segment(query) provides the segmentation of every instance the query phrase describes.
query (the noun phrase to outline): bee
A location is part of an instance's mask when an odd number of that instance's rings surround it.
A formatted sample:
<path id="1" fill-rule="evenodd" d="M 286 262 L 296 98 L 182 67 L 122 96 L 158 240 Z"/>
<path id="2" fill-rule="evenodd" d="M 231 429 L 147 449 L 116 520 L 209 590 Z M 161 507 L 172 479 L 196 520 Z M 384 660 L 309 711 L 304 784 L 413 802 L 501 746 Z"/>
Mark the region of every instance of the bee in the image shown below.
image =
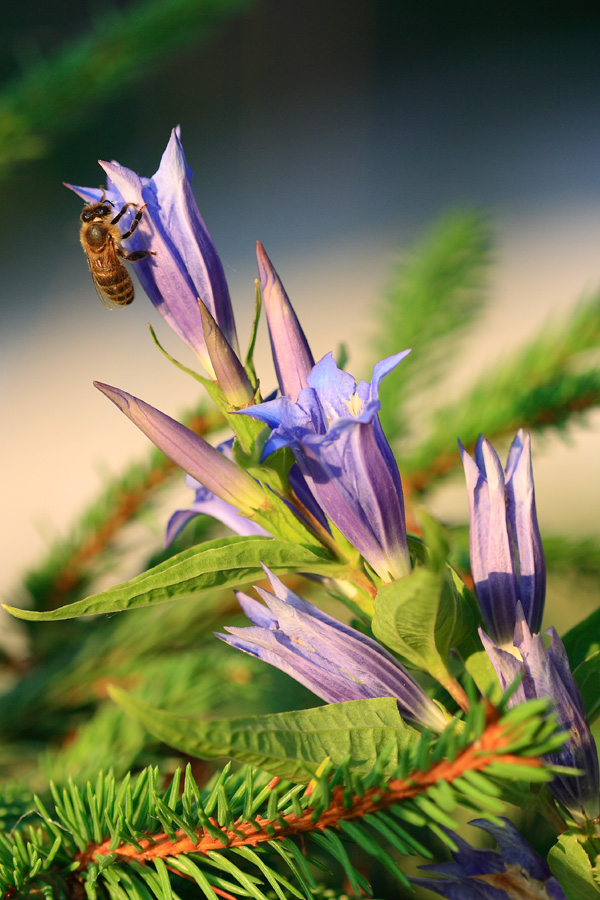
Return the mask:
<path id="1" fill-rule="evenodd" d="M 80 240 L 87 258 L 96 292 L 104 305 L 108 308 L 112 309 L 130 304 L 134 298 L 134 285 L 129 273 L 121 261 L 137 262 L 151 255 L 155 255 L 153 251 L 143 250 L 128 252 L 122 249 L 121 242 L 131 236 L 138 227 L 147 204 L 139 208 L 127 232 L 122 234 L 117 224 L 129 207 L 137 207 L 136 203 L 126 203 L 113 218 L 114 204 L 106 198 L 104 188 L 101 201 L 86 204 L 81 214 L 81 223 Z"/>

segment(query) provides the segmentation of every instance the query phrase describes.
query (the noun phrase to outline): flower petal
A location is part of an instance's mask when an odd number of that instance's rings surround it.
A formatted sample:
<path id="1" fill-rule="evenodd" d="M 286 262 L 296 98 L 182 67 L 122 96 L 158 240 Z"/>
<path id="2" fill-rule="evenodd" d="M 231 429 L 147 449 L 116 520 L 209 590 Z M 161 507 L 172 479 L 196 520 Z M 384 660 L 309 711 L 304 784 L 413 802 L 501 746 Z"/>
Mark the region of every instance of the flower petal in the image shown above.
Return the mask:
<path id="1" fill-rule="evenodd" d="M 300 391 L 307 386 L 307 377 L 314 365 L 314 360 L 306 338 L 284 288 L 261 243 L 257 242 L 257 257 L 260 283 L 267 319 L 273 359 L 281 393 L 296 401 Z"/>
<path id="2" fill-rule="evenodd" d="M 256 626 L 227 628 L 228 635 L 216 635 L 238 649 L 256 656 L 286 672 L 328 702 L 390 696 L 397 699 L 401 715 L 441 732 L 447 723 L 446 718 L 418 684 L 396 660 L 373 640 L 327 615 L 293 592 L 269 570 L 263 566 L 275 594 L 256 587 L 257 594 L 266 602 L 266 608 L 244 595 L 240 597 L 241 606 Z"/>
<path id="3" fill-rule="evenodd" d="M 168 416 L 141 400 L 117 388 L 94 381 L 95 386 L 118 406 L 121 411 L 163 452 L 186 472 L 223 500 L 249 515 L 264 504 L 265 496 L 261 488 L 251 476 L 200 437 Z"/>

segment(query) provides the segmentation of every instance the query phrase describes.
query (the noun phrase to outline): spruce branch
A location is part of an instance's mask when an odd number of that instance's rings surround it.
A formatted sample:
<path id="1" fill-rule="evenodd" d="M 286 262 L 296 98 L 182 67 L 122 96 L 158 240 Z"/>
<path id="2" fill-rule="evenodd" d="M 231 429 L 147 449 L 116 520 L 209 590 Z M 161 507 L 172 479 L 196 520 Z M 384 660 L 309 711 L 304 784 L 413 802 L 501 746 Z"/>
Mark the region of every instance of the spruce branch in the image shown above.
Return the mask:
<path id="1" fill-rule="evenodd" d="M 349 759 L 335 769 L 327 760 L 318 770 L 308 787 L 274 778 L 250 768 L 231 774 L 229 765 L 202 791 L 187 768 L 183 786 L 177 773 L 167 791 L 160 793 L 158 769 L 145 769 L 134 782 L 128 775 L 119 786 L 111 775 L 102 775 L 83 792 L 71 782 L 61 791 L 51 785 L 53 806 L 34 798 L 43 826 L 0 836 L 0 887 L 6 900 L 11 897 L 32 897 L 41 891 L 48 898 L 68 896 L 83 888 L 93 898 L 103 883 L 111 896 L 141 899 L 158 879 L 162 884 L 161 897 L 176 897 L 170 878 L 177 874 L 194 880 L 205 897 L 240 896 L 266 897 L 259 885 L 264 877 L 278 896 L 313 897 L 314 879 L 293 839 L 300 836 L 341 863 L 356 893 L 366 885 L 354 868 L 342 844 L 349 840 L 359 845 L 404 884 L 408 880 L 385 847 L 386 843 L 402 855 L 417 853 L 432 855 L 412 833 L 413 826 L 426 826 L 447 843 L 451 841 L 443 829 L 456 827 L 452 814 L 458 804 L 491 815 L 502 810 L 501 785 L 503 780 L 548 781 L 553 774 L 539 759 L 563 742 L 545 702 L 533 701 L 506 712 L 484 701 L 477 703 L 459 728 L 456 722 L 437 740 L 425 732 L 416 748 L 406 751 L 391 778 L 384 774 L 388 755 L 385 751 L 365 777 L 356 776 Z M 291 882 L 276 867 L 277 857 L 286 864 Z M 112 892 L 119 883 L 125 893 Z"/>
<path id="2" fill-rule="evenodd" d="M 510 750 L 522 742 L 519 729 L 505 722 L 494 721 L 494 714 L 478 741 L 468 746 L 452 760 L 439 760 L 426 769 L 409 772 L 405 777 L 397 777 L 348 798 L 347 788 L 339 784 L 331 789 L 329 782 L 318 781 L 317 788 L 310 786 L 304 794 L 308 804 L 301 814 L 295 812 L 280 814 L 278 809 L 271 817 L 255 815 L 251 821 L 237 820 L 229 827 L 220 824 L 217 819 L 210 818 L 211 828 L 199 828 L 191 838 L 186 829 L 177 829 L 173 835 L 160 833 L 139 841 L 138 845 L 124 844 L 115 849 L 111 839 L 99 845 L 90 845 L 76 857 L 84 867 L 99 857 L 115 854 L 116 860 L 136 859 L 140 861 L 219 850 L 225 847 L 255 846 L 260 843 L 333 827 L 341 827 L 342 822 L 365 818 L 400 802 L 422 796 L 439 782 L 451 785 L 461 779 L 469 779 L 469 773 L 484 772 L 493 766 L 498 773 L 503 766 L 527 769 L 541 769 L 543 764 L 538 757 L 522 757 Z M 267 786 L 272 793 L 280 780 L 276 777 Z"/>
<path id="3" fill-rule="evenodd" d="M 470 388 L 453 404 L 448 404 L 434 412 L 429 435 L 417 448 L 402 458 L 403 482 L 408 493 L 426 491 L 435 482 L 460 467 L 460 456 L 456 447 L 456 435 L 467 449 L 472 450 L 479 434 L 483 433 L 491 441 L 513 433 L 520 427 L 538 432 L 566 428 L 574 418 L 588 412 L 600 403 L 600 371 L 591 354 L 600 345 L 600 294 L 595 294 L 561 322 L 547 328 L 509 358 L 478 378 L 474 387 Z"/>
<path id="4" fill-rule="evenodd" d="M 239 12 L 248 4 L 248 0 L 150 0 L 129 5 L 121 11 L 114 6 L 98 19 L 90 33 L 66 44 L 48 59 L 38 59 L 0 93 L 0 179 L 6 178 L 16 166 L 45 156 L 64 136 L 97 111 L 98 105 L 118 95 L 160 61 L 186 44 L 203 37 L 224 18 Z"/>
<path id="5" fill-rule="evenodd" d="M 409 430 L 405 407 L 408 398 L 440 377 L 451 361 L 458 337 L 473 321 L 483 304 L 491 256 L 491 230 L 488 218 L 477 211 L 461 211 L 448 214 L 438 221 L 405 259 L 401 260 L 394 269 L 380 308 L 380 330 L 374 341 L 375 359 L 386 357 L 405 347 L 411 347 L 415 350 L 402 364 L 401 369 L 382 383 L 379 394 L 382 402 L 381 417 L 384 430 L 391 440 L 404 436 Z"/>

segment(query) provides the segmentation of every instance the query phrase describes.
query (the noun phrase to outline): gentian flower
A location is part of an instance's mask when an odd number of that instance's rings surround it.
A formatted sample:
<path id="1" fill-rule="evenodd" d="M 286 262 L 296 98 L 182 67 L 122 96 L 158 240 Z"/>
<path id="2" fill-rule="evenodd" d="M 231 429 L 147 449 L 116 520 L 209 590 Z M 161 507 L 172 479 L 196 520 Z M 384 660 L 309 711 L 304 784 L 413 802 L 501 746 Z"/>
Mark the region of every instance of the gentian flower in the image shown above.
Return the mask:
<path id="1" fill-rule="evenodd" d="M 496 840 L 499 850 L 475 848 L 449 829 L 444 829 L 458 847 L 452 854 L 454 862 L 425 865 L 418 868 L 440 877 L 411 878 L 411 883 L 425 887 L 450 900 L 535 900 L 567 900 L 558 880 L 553 876 L 546 861 L 537 854 L 508 819 L 501 818 L 502 825 L 483 819 L 475 819 L 469 823 L 489 833 Z"/>
<path id="2" fill-rule="evenodd" d="M 191 508 L 174 512 L 168 521 L 165 538 L 165 546 L 169 546 L 181 532 L 186 525 L 195 518 L 201 515 L 209 516 L 221 522 L 229 528 L 236 534 L 244 536 L 256 535 L 269 536 L 265 529 L 250 519 L 243 517 L 234 506 L 221 499 L 191 476 L 186 475 L 186 483 L 189 488 L 194 491 L 195 498 Z M 232 450 L 233 438 L 219 445 L 216 449 L 227 458 L 232 460 Z"/>
<path id="3" fill-rule="evenodd" d="M 587 723 L 585 710 L 579 689 L 571 672 L 565 648 L 553 627 L 546 632 L 551 636 L 550 648 L 546 649 L 541 635 L 531 633 L 523 614 L 519 607 L 513 644 L 518 656 L 497 647 L 484 632 L 480 631 L 482 641 L 504 691 L 522 674 L 523 679 L 508 703 L 513 707 L 529 699 L 548 697 L 554 701 L 554 712 L 562 728 L 570 734 L 568 741 L 556 752 L 545 757 L 550 763 L 580 769 L 584 773 L 578 776 L 559 775 L 548 785 L 555 796 L 574 817 L 593 819 L 600 815 L 598 755 L 594 739 Z"/>
<path id="4" fill-rule="evenodd" d="M 143 401 L 117 388 L 94 381 L 95 386 L 118 406 L 121 411 L 170 459 L 220 499 L 231 505 L 244 515 L 249 516 L 267 502 L 265 492 L 253 478 L 233 461 L 192 431 Z"/>
<path id="5" fill-rule="evenodd" d="M 529 627 L 532 632 L 539 632 L 544 608 L 546 579 L 544 555 L 537 520 L 531 459 L 530 436 L 519 430 L 510 448 L 505 473 L 493 446 L 480 435 L 476 445 L 475 460 L 460 446 L 468 489 L 470 514 L 470 550 L 471 568 L 479 603 L 486 626 L 495 642 L 501 646 L 511 646 L 515 629 L 517 602 L 521 603 Z"/>
<path id="6" fill-rule="evenodd" d="M 274 593 L 255 588 L 267 607 L 242 593 L 236 594 L 242 608 L 255 627 L 227 627 L 228 634 L 215 635 L 240 650 L 263 660 L 285 672 L 329 703 L 368 698 L 395 697 L 402 716 L 438 732 L 442 731 L 449 722 L 420 686 L 396 660 L 376 642 L 354 629 L 334 619 L 293 592 L 267 568 L 263 567 Z"/>
<path id="7" fill-rule="evenodd" d="M 262 245 L 259 241 L 257 247 L 257 254 L 259 277 L 269 331 L 273 359 L 281 394 L 290 397 L 295 403 L 301 390 L 307 387 L 307 378 L 314 365 L 314 360 L 306 338 L 283 286 Z"/>
<path id="8" fill-rule="evenodd" d="M 156 255 L 136 263 L 135 270 L 144 289 L 157 309 L 173 329 L 188 345 L 212 375 L 212 369 L 206 347 L 197 298 L 202 299 L 233 349 L 238 352 L 238 345 L 231 302 L 222 264 L 196 204 L 191 185 L 192 171 L 187 165 L 180 139 L 179 128 L 175 128 L 157 171 L 150 179 L 141 177 L 131 170 L 114 162 L 99 162 L 107 175 L 106 198 L 114 204 L 117 211 L 124 203 L 147 204 L 139 227 L 127 243 L 132 250 L 151 249 Z M 87 202 L 100 200 L 101 189 L 67 185 Z M 135 210 L 127 212 L 121 221 L 123 233 Z"/>
<path id="9" fill-rule="evenodd" d="M 385 582 L 400 578 L 409 573 L 410 565 L 406 534 L 403 494 L 398 467 L 380 424 L 378 390 L 381 381 L 410 351 L 404 351 L 375 365 L 372 383 L 361 382 L 357 385 L 353 377 L 338 368 L 330 353 L 316 364 L 307 377 L 308 386 L 300 391 L 297 402 L 285 396 L 253 406 L 241 412 L 259 419 L 274 429 L 265 447 L 263 457 L 284 446 L 290 447 L 309 488 L 324 513 L 360 553 Z"/>

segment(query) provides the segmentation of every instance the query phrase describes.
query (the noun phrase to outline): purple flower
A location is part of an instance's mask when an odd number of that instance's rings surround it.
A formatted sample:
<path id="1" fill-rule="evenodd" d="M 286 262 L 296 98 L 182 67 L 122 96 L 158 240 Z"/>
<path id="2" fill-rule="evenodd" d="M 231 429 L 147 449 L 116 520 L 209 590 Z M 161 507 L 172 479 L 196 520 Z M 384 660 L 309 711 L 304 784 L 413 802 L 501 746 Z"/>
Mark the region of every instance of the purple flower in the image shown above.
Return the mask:
<path id="1" fill-rule="evenodd" d="M 115 162 L 99 162 L 107 175 L 106 197 L 119 209 L 124 203 L 147 204 L 139 227 L 128 242 L 130 249 L 151 249 L 156 255 L 136 263 L 135 270 L 144 289 L 160 313 L 177 334 L 186 342 L 212 374 L 204 337 L 198 301 L 200 297 L 216 321 L 232 348 L 237 352 L 238 346 L 232 307 L 222 264 L 196 204 L 191 185 L 192 171 L 187 165 L 180 139 L 178 127 L 172 133 L 158 170 L 152 178 L 144 178 Z M 67 185 L 87 202 L 100 199 L 102 193 L 100 189 Z M 124 215 L 121 221 L 123 233 L 135 210 Z"/>
<path id="2" fill-rule="evenodd" d="M 244 515 L 250 515 L 266 503 L 266 495 L 262 488 L 250 475 L 217 449 L 192 431 L 143 401 L 117 388 L 94 381 L 95 386 L 118 406 L 121 411 L 167 456 L 188 474 L 202 484 L 217 497 L 234 507 Z"/>
<path id="3" fill-rule="evenodd" d="M 570 734 L 569 740 L 556 752 L 544 757 L 552 764 L 573 767 L 583 771 L 579 776 L 559 775 L 550 784 L 550 789 L 563 806 L 575 817 L 593 819 L 600 815 L 598 756 L 594 739 L 589 728 L 580 692 L 571 672 L 565 648 L 554 628 L 547 630 L 552 639 L 548 650 L 540 634 L 532 634 L 519 607 L 514 637 L 514 645 L 519 657 L 497 647 L 484 632 L 480 631 L 482 641 L 504 691 L 522 674 L 523 679 L 508 703 L 513 706 L 533 698 L 551 698 L 555 704 L 554 711 L 561 727 Z"/>
<path id="4" fill-rule="evenodd" d="M 253 521 L 241 515 L 233 505 L 222 500 L 192 477 L 187 474 L 185 483 L 196 494 L 191 509 L 178 510 L 173 513 L 167 525 L 165 543 L 167 547 L 171 544 L 189 522 L 198 516 L 205 515 L 218 520 L 228 527 L 236 534 L 246 536 L 255 535 L 270 536 L 262 527 Z M 233 439 L 219 445 L 217 450 L 227 458 L 232 460 L 232 449 Z"/>
<path id="5" fill-rule="evenodd" d="M 484 819 L 475 819 L 469 823 L 489 833 L 496 840 L 499 850 L 476 849 L 449 829 L 444 829 L 458 847 L 452 854 L 454 861 L 418 867 L 439 877 L 411 878 L 413 883 L 427 888 L 450 900 L 544 900 L 567 900 L 558 880 L 553 876 L 547 863 L 531 847 L 508 819 L 502 818 L 499 825 Z"/>
<path id="6" fill-rule="evenodd" d="M 375 365 L 372 383 L 361 382 L 357 385 L 353 377 L 337 367 L 330 353 L 312 368 L 307 378 L 308 386 L 300 391 L 297 402 L 286 396 L 251 407 L 243 412 L 261 420 L 274 429 L 265 447 L 263 457 L 282 447 L 290 446 L 309 488 L 324 513 L 361 554 L 383 580 L 388 581 L 403 577 L 410 569 L 405 523 L 403 495 L 398 467 L 380 424 L 378 390 L 381 381 L 410 351 L 404 351 Z"/>
<path id="7" fill-rule="evenodd" d="M 466 477 L 470 512 L 470 550 L 471 568 L 479 603 L 485 623 L 495 642 L 501 646 L 512 644 L 516 619 L 517 602 L 521 604 L 531 632 L 539 632 L 544 608 L 546 577 L 544 556 L 537 520 L 531 459 L 530 436 L 520 429 L 510 448 L 505 473 L 492 445 L 480 436 L 477 442 L 474 461 L 459 443 Z"/>
<path id="8" fill-rule="evenodd" d="M 302 329 L 282 284 L 261 243 L 257 242 L 258 270 L 268 325 L 273 359 L 281 394 L 290 397 L 295 403 L 301 390 L 307 387 L 307 378 L 314 365 L 314 360 Z"/>
<path id="9" fill-rule="evenodd" d="M 263 565 L 274 593 L 255 588 L 267 607 L 241 592 L 237 594 L 240 605 L 255 627 L 227 627 L 228 635 L 216 634 L 220 639 L 245 652 L 259 658 L 280 669 L 330 703 L 367 698 L 396 697 L 402 716 L 440 733 L 448 723 L 446 717 L 402 666 L 375 641 L 329 616 L 293 592 Z"/>

